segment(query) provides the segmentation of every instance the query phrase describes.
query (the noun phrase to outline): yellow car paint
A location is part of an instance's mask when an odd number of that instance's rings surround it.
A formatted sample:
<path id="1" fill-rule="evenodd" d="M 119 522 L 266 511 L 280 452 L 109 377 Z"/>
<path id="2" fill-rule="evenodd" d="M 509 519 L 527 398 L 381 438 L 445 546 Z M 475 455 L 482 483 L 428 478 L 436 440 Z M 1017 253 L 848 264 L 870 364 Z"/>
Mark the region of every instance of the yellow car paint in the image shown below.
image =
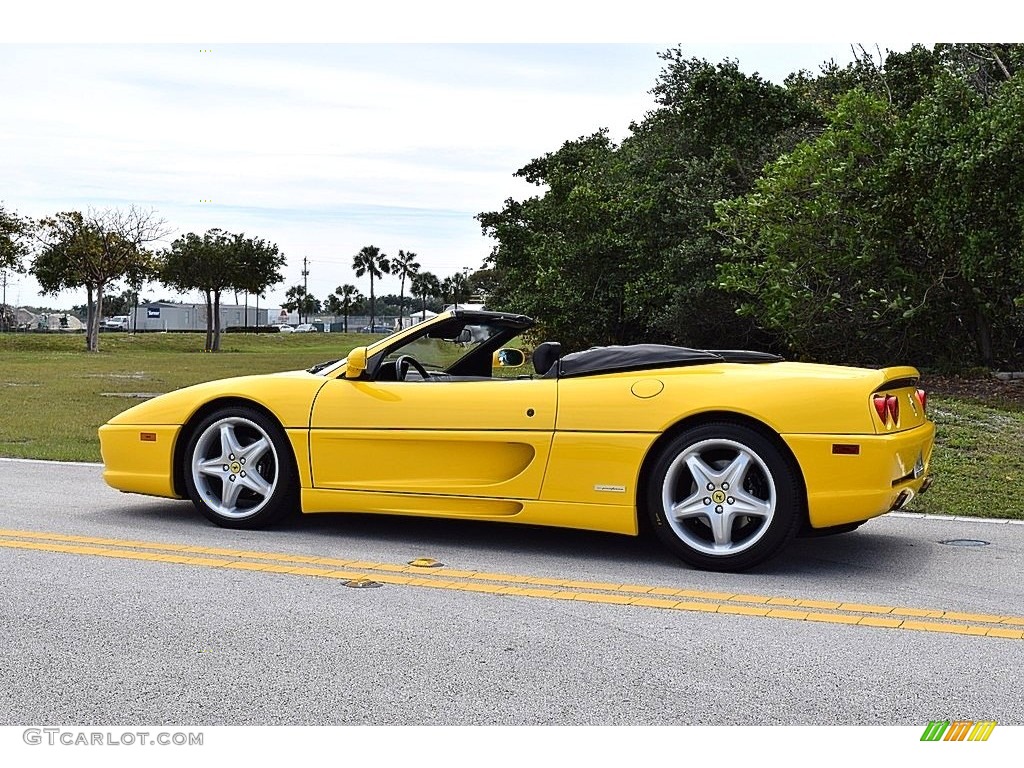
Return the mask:
<path id="1" fill-rule="evenodd" d="M 172 458 L 175 441 L 182 427 L 151 424 L 143 427 L 127 424 L 116 424 L 112 422 L 100 428 L 101 454 L 105 468 L 103 476 L 108 485 L 122 491 L 162 497 L 179 497 L 173 486 L 172 477 Z M 144 432 L 156 435 L 156 440 L 143 440 L 141 436 Z"/>

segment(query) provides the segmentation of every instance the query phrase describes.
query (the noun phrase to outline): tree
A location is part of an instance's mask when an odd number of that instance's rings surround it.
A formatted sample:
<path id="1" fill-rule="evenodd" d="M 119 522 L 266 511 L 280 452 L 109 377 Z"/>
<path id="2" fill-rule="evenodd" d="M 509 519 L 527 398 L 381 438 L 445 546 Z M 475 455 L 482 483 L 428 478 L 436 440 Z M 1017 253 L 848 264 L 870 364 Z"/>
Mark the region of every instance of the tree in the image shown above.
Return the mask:
<path id="1" fill-rule="evenodd" d="M 107 285 L 127 277 L 145 273 L 152 269 L 153 254 L 143 246 L 161 239 L 168 233 L 165 222 L 153 213 L 133 206 L 126 210 L 112 209 L 84 214 L 76 211 L 59 213 L 40 221 L 38 230 L 42 248 L 33 261 L 31 270 L 40 284 L 43 293 L 57 293 L 66 289 L 84 287 L 87 292 L 86 346 L 88 351 L 99 351 L 100 310 Z"/>
<path id="2" fill-rule="evenodd" d="M 891 244 L 892 211 L 882 199 L 885 187 L 885 166 L 893 143 L 894 117 L 885 100 L 856 89 L 839 100 L 829 119 L 832 124 L 814 141 L 804 144 L 769 165 L 751 193 L 718 205 L 719 231 L 727 239 L 720 271 L 723 285 L 742 297 L 741 312 L 783 335 L 788 347 L 803 357 L 861 363 L 869 353 L 889 359 L 905 351 L 895 346 L 904 340 L 902 315 L 913 302 L 905 287 L 910 276 Z"/>
<path id="3" fill-rule="evenodd" d="M 336 293 L 330 293 L 324 300 L 322 305 L 324 312 L 336 317 L 343 312 L 342 302 Z"/>
<path id="4" fill-rule="evenodd" d="M 310 314 L 314 314 L 320 312 L 322 303 L 306 290 L 305 286 L 301 284 L 297 284 L 287 289 L 285 294 L 286 300 L 281 306 L 290 312 L 294 311 L 298 313 L 300 318 L 300 322 L 307 322 Z"/>
<path id="5" fill-rule="evenodd" d="M 122 315 L 131 316 L 139 300 L 139 293 L 133 286 L 129 286 L 119 294 L 105 297 L 101 315 L 107 317 Z"/>
<path id="6" fill-rule="evenodd" d="M 14 213 L 6 211 L 0 203 L 0 270 L 6 270 L 21 271 L 21 259 L 28 254 L 28 242 L 33 230 L 33 224 L 30 219 L 21 217 Z"/>
<path id="7" fill-rule="evenodd" d="M 203 293 L 206 309 L 206 326 L 205 351 L 219 351 L 220 323 L 219 303 L 222 292 L 231 288 L 234 281 L 234 270 L 230 260 L 231 235 L 217 228 L 212 228 L 201 236 L 191 232 L 174 240 L 169 248 L 162 253 L 160 273 L 160 280 L 165 286 L 185 292 L 195 290 Z"/>
<path id="8" fill-rule="evenodd" d="M 362 301 L 362 297 L 354 285 L 346 284 L 338 286 L 335 291 L 329 298 L 335 298 L 340 312 L 344 315 L 344 324 L 343 328 L 344 332 L 348 333 L 348 318 L 353 306 Z"/>
<path id="9" fill-rule="evenodd" d="M 572 347 L 662 340 L 694 346 L 747 346 L 754 324 L 735 315 L 736 299 L 719 288 L 715 265 L 720 259 L 721 238 L 709 227 L 716 201 L 747 192 L 766 162 L 805 138 L 813 111 L 784 89 L 741 71 L 733 60 L 717 64 L 685 57 L 678 48 L 660 55 L 666 64 L 653 90 L 659 105 L 617 146 L 604 129 L 565 143 L 557 150 L 534 160 L 515 173 L 544 191 L 523 201 L 507 200 L 502 210 L 478 215 L 484 233 L 498 241 L 485 265 L 494 271 L 488 305 L 533 315 L 542 323 L 546 334 Z"/>
<path id="10" fill-rule="evenodd" d="M 219 351 L 221 330 L 220 303 L 222 293 L 227 290 L 242 290 L 259 295 L 282 280 L 280 270 L 286 261 L 277 246 L 258 238 L 248 238 L 243 234 L 232 234 L 214 227 L 201 236 L 195 233 L 189 233 L 175 240 L 162 255 L 160 278 L 164 284 L 182 291 L 197 290 L 203 293 L 206 305 L 207 323 L 205 347 L 206 351 Z"/>
<path id="11" fill-rule="evenodd" d="M 481 303 L 487 303 L 489 297 L 501 280 L 496 273 L 494 268 L 482 268 L 471 273 L 468 277 L 469 289 L 471 297 L 475 302 L 478 298 Z"/>
<path id="12" fill-rule="evenodd" d="M 433 273 L 427 272 L 419 272 L 412 278 L 410 289 L 413 295 L 421 298 L 421 309 L 424 313 L 427 309 L 427 301 L 429 297 L 435 297 L 441 294 L 440 280 Z"/>
<path id="13" fill-rule="evenodd" d="M 946 368 L 1009 362 L 1018 356 L 1024 333 L 1019 301 L 1024 295 L 1024 204 L 1019 191 L 1024 185 L 1024 140 L 1018 128 L 1024 105 L 1024 71 L 987 91 L 955 73 L 943 70 L 908 111 L 891 104 L 883 96 L 856 89 L 839 98 L 823 134 L 769 165 L 751 193 L 719 205 L 719 231 L 729 238 L 721 271 L 723 284 L 741 295 L 743 312 L 783 334 L 790 346 L 802 355 L 824 360 L 874 364 L 903 360 Z"/>
<path id="14" fill-rule="evenodd" d="M 286 262 L 286 258 L 277 245 L 256 237 L 246 238 L 243 232 L 233 236 L 234 269 L 236 273 L 233 288 L 258 297 L 262 296 L 269 288 L 282 282 L 283 278 L 281 271 Z M 246 326 L 249 318 L 246 311 Z"/>
<path id="15" fill-rule="evenodd" d="M 381 253 L 379 248 L 371 245 L 363 248 L 353 257 L 353 268 L 357 277 L 361 277 L 368 274 L 370 279 L 370 328 L 375 325 L 375 300 L 374 281 L 391 272 L 390 262 L 385 254 Z"/>
<path id="16" fill-rule="evenodd" d="M 469 284 L 465 275 L 461 272 L 457 272 L 440 281 L 440 291 L 446 303 L 448 298 L 451 298 L 451 302 L 457 310 L 459 303 L 465 303 L 469 295 Z"/>
<path id="17" fill-rule="evenodd" d="M 404 290 L 407 277 L 410 281 L 419 271 L 420 265 L 416 260 L 417 254 L 400 250 L 397 257 L 391 261 L 391 272 L 400 278 L 399 313 L 399 327 L 404 327 Z"/>
<path id="18" fill-rule="evenodd" d="M 7 212 L 0 204 L 0 282 L 2 286 L 0 297 L 0 329 L 7 330 L 13 317 L 13 312 L 9 315 L 6 302 L 7 271 L 12 270 L 17 272 L 22 270 L 22 259 L 28 252 L 28 242 L 34 227 L 30 219 L 21 217 L 12 212 Z"/>

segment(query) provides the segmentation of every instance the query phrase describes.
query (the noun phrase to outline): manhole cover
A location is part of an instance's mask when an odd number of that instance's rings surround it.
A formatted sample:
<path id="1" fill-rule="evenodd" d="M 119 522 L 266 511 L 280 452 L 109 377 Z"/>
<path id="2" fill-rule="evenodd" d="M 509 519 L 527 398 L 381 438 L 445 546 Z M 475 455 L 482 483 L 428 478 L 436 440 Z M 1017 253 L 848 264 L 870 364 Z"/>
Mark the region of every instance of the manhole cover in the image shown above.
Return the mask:
<path id="1" fill-rule="evenodd" d="M 939 542 L 944 545 L 962 547 L 981 547 L 990 545 L 991 543 L 983 540 L 969 539 L 954 539 L 950 540 L 944 540 Z"/>

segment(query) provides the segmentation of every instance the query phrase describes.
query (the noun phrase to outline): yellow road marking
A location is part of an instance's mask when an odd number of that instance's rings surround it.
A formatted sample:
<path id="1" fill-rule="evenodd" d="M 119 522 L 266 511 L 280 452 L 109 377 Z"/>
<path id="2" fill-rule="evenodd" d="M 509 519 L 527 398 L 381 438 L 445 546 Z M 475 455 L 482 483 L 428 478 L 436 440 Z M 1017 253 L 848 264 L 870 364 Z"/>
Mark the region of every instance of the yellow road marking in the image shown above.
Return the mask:
<path id="1" fill-rule="evenodd" d="M 1024 618 L 1008 616 L 770 596 L 694 590 L 660 586 L 565 579 L 443 568 L 428 571 L 409 565 L 302 555 L 29 531 L 0 529 L 0 548 L 17 549 L 191 565 L 345 580 L 371 579 L 386 584 L 527 597 L 748 616 L 1015 639 L 1024 639 Z"/>

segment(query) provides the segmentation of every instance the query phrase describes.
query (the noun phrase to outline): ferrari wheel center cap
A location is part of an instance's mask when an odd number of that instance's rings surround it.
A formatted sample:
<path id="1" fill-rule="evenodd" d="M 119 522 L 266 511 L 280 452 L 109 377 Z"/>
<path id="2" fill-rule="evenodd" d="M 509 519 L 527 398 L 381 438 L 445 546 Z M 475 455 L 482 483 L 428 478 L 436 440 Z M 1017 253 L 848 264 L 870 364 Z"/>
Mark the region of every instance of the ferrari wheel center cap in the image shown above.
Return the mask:
<path id="1" fill-rule="evenodd" d="M 726 495 L 724 491 L 720 490 L 716 490 L 712 495 L 712 500 L 717 504 L 723 504 L 726 500 Z"/>
<path id="2" fill-rule="evenodd" d="M 230 464 L 230 472 L 233 474 L 238 474 L 241 470 L 241 465 L 237 461 Z"/>

